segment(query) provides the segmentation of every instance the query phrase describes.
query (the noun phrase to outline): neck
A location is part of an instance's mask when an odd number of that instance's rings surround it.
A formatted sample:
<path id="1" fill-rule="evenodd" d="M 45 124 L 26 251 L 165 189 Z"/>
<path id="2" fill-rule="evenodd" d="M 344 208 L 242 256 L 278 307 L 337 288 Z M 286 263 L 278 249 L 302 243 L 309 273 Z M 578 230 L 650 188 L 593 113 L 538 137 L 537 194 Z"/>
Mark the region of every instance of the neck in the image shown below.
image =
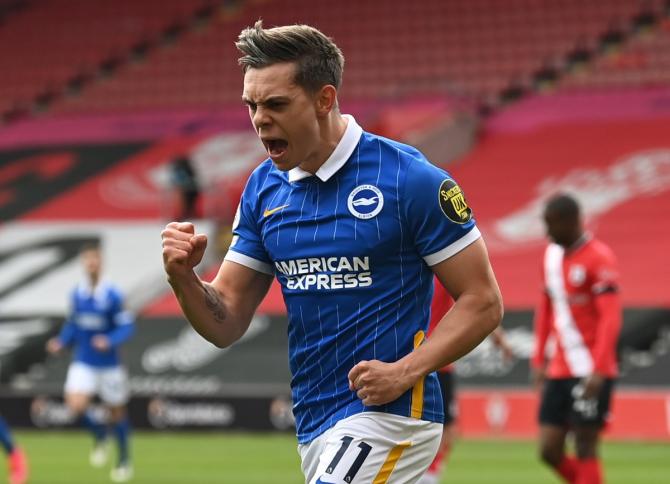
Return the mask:
<path id="1" fill-rule="evenodd" d="M 331 155 L 344 135 L 349 121 L 337 111 L 333 110 L 323 121 L 319 121 L 319 144 L 316 150 L 310 158 L 301 164 L 302 169 L 310 173 L 315 174 Z"/>
<path id="2" fill-rule="evenodd" d="M 580 233 L 575 234 L 569 243 L 563 247 L 567 250 L 573 250 L 577 248 L 582 245 L 582 244 L 586 238 L 586 233 L 582 232 L 578 232 Z"/>
<path id="3" fill-rule="evenodd" d="M 89 274 L 89 282 L 91 286 L 92 289 L 95 289 L 98 284 L 99 280 L 100 279 L 98 274 Z"/>

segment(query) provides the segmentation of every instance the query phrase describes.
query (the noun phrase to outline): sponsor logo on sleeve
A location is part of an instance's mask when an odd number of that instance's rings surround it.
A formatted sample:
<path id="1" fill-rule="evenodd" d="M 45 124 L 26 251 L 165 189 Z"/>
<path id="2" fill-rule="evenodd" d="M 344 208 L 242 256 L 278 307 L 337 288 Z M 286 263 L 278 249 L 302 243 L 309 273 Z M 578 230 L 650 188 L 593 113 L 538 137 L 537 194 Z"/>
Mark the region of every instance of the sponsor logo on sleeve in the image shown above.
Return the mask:
<path id="1" fill-rule="evenodd" d="M 468 205 L 463 192 L 453 179 L 445 179 L 440 186 L 438 196 L 440 208 L 448 219 L 456 223 L 463 224 L 468 222 L 472 217 L 472 211 Z"/>

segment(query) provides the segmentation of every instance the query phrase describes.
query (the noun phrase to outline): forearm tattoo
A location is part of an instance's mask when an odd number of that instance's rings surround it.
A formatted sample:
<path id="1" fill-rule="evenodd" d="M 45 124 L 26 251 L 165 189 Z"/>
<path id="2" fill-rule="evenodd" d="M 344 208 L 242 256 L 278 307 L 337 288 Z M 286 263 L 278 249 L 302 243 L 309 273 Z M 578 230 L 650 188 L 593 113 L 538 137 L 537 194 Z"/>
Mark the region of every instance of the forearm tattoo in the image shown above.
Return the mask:
<path id="1" fill-rule="evenodd" d="M 223 323 L 226 318 L 226 313 L 219 294 L 214 288 L 208 285 L 204 285 L 205 293 L 205 301 L 208 308 L 212 313 L 213 316 L 217 323 Z"/>

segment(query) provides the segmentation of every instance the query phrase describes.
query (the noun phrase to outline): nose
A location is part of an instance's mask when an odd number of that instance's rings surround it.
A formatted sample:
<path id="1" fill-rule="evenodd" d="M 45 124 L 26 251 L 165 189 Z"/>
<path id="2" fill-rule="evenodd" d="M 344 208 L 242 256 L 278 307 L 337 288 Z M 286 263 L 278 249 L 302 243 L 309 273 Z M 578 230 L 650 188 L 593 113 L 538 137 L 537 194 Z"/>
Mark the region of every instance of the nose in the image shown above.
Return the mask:
<path id="1" fill-rule="evenodd" d="M 256 110 L 252 115 L 252 122 L 258 133 L 261 129 L 269 127 L 272 121 L 270 116 L 268 115 L 266 110 L 259 106 Z"/>

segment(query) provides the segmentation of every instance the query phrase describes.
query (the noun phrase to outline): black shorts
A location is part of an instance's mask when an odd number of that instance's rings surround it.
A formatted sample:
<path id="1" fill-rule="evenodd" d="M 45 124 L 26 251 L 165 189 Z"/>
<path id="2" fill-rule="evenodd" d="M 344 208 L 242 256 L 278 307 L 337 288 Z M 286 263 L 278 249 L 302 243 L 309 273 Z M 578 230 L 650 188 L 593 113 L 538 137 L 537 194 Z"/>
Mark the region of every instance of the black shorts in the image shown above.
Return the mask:
<path id="1" fill-rule="evenodd" d="M 442 394 L 445 418 L 444 425 L 448 425 L 454 422 L 458 414 L 458 408 L 457 401 L 455 397 L 455 380 L 452 372 L 442 372 L 438 371 L 437 374 Z"/>
<path id="2" fill-rule="evenodd" d="M 614 379 L 606 379 L 597 397 L 589 400 L 579 398 L 582 379 L 578 378 L 566 378 L 564 379 L 549 379 L 545 381 L 539 415 L 539 420 L 541 424 L 558 426 L 585 425 L 603 426 L 609 416 L 610 404 L 614 383 Z"/>

